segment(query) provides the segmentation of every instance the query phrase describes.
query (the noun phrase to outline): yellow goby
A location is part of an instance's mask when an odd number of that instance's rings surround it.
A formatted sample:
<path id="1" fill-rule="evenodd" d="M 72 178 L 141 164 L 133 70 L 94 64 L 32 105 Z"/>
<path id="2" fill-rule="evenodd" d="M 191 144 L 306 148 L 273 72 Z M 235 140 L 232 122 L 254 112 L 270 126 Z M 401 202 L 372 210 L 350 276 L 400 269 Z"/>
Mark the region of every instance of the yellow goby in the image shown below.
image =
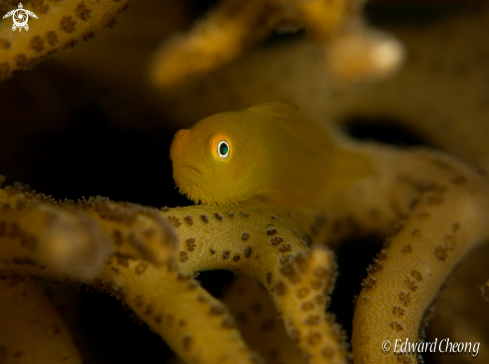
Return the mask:
<path id="1" fill-rule="evenodd" d="M 272 101 L 235 112 L 224 112 L 204 118 L 191 128 L 178 131 L 174 137 L 169 151 L 173 166 L 173 177 L 181 193 L 185 194 L 196 203 L 227 205 L 234 204 L 256 197 L 267 203 L 284 206 L 323 208 L 334 196 L 344 192 L 356 182 L 372 173 L 373 169 L 371 161 L 362 154 L 344 149 L 334 143 L 325 128 L 314 120 L 298 115 L 298 109 L 295 105 L 282 101 Z"/>

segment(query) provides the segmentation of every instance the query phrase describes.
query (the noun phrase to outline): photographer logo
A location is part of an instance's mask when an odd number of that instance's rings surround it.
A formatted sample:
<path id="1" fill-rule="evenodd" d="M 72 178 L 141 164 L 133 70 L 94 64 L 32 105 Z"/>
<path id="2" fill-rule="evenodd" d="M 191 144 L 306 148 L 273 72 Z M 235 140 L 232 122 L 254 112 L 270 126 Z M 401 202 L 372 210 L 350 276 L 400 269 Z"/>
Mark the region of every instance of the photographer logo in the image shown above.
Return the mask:
<path id="1" fill-rule="evenodd" d="M 9 12 L 3 16 L 3 19 L 7 18 L 11 16 L 13 17 L 13 23 L 12 30 L 14 31 L 18 28 L 20 33 L 22 28 L 24 28 L 27 32 L 29 29 L 28 22 L 29 16 L 36 18 L 38 18 L 37 15 L 32 12 L 28 10 L 23 9 L 23 5 L 19 2 L 18 8 Z"/>

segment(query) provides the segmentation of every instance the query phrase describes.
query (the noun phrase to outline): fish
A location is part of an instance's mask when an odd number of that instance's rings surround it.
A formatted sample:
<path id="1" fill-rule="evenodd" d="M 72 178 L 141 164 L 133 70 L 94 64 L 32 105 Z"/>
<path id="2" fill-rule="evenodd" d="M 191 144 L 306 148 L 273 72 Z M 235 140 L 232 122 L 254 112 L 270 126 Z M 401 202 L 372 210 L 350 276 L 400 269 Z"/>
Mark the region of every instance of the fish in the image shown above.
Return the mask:
<path id="1" fill-rule="evenodd" d="M 224 112 L 209 116 L 199 121 L 190 129 L 179 130 L 173 138 L 170 149 L 174 180 L 180 192 L 196 203 L 212 205 L 235 205 L 252 198 L 256 198 L 267 204 L 289 207 L 305 207 L 322 209 L 337 195 L 345 192 L 357 182 L 373 173 L 373 162 L 366 156 L 358 152 L 349 150 L 335 144 L 325 127 L 314 120 L 300 115 L 296 105 L 282 100 L 275 100 L 256 105 L 240 111 Z"/>

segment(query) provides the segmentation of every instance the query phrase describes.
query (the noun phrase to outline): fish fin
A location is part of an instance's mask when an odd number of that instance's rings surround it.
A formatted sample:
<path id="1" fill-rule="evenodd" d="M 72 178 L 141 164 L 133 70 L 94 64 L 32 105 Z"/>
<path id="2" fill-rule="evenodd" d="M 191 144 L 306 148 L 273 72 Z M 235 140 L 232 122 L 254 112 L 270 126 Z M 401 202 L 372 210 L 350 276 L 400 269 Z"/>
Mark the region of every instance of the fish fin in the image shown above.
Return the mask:
<path id="1" fill-rule="evenodd" d="M 344 193 L 359 181 L 370 176 L 376 172 L 372 161 L 368 156 L 356 151 L 353 151 L 341 148 L 336 148 L 335 152 L 331 155 L 330 164 L 330 177 L 327 181 L 325 190 L 328 196 L 340 195 Z"/>
<path id="2" fill-rule="evenodd" d="M 266 114 L 275 117 L 288 117 L 293 115 L 297 112 L 299 108 L 294 104 L 286 101 L 280 100 L 275 100 L 255 105 L 245 110 Z"/>

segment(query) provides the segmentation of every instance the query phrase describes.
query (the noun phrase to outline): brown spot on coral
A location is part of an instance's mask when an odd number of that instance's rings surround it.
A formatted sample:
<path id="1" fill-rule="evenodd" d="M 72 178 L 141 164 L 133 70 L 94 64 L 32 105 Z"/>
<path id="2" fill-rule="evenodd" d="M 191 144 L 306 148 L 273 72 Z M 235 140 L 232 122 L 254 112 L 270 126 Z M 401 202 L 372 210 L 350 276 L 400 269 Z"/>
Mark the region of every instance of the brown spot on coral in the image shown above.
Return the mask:
<path id="1" fill-rule="evenodd" d="M 240 259 L 240 254 L 236 254 L 233 258 L 234 263 L 235 262 L 238 262 Z"/>
<path id="2" fill-rule="evenodd" d="M 195 242 L 195 238 L 188 238 L 185 243 L 186 245 L 186 249 L 188 252 L 192 252 L 194 251 L 196 246 Z"/>
<path id="3" fill-rule="evenodd" d="M 319 294 L 314 297 L 314 301 L 319 305 L 323 305 L 325 301 L 324 296 Z"/>
<path id="4" fill-rule="evenodd" d="M 394 306 L 392 310 L 392 314 L 397 318 L 401 318 L 406 314 L 406 310 L 399 306 Z"/>
<path id="5" fill-rule="evenodd" d="M 227 216 L 232 217 L 230 218 L 234 217 L 234 214 L 233 213 L 228 211 L 227 213 L 226 211 Z"/>
<path id="6" fill-rule="evenodd" d="M 269 284 L 271 283 L 272 279 L 272 274 L 270 271 L 266 273 L 266 283 Z"/>
<path id="7" fill-rule="evenodd" d="M 466 182 L 466 178 L 462 175 L 456 175 L 450 179 L 450 182 L 454 184 L 464 184 L 462 183 Z"/>
<path id="8" fill-rule="evenodd" d="M 450 249 L 446 246 L 438 245 L 435 250 L 435 255 L 436 259 L 441 260 L 443 263 L 448 257 L 448 252 L 452 249 Z"/>
<path id="9" fill-rule="evenodd" d="M 207 302 L 210 300 L 206 297 L 201 295 L 199 295 L 197 299 L 198 299 L 199 302 Z"/>
<path id="10" fill-rule="evenodd" d="M 306 338 L 307 342 L 312 346 L 315 346 L 321 342 L 322 338 L 321 333 L 317 331 L 313 331 L 308 334 Z"/>
<path id="11" fill-rule="evenodd" d="M 249 214 L 246 212 L 240 212 L 240 214 L 244 217 L 249 217 Z"/>
<path id="12" fill-rule="evenodd" d="M 275 220 L 279 220 L 279 217 L 275 215 L 273 215 L 272 214 L 271 219 Z"/>
<path id="13" fill-rule="evenodd" d="M 208 216 L 206 215 L 201 215 L 201 219 L 204 223 L 208 223 L 209 219 L 208 221 Z"/>
<path id="14" fill-rule="evenodd" d="M 301 306 L 301 310 L 304 311 L 308 311 L 314 309 L 314 303 L 310 301 L 306 301 L 308 302 L 304 302 Z"/>
<path id="15" fill-rule="evenodd" d="M 319 325 L 320 321 L 320 319 L 319 315 L 310 314 L 304 321 L 305 324 L 307 325 L 314 326 Z"/>
<path id="16" fill-rule="evenodd" d="M 75 9 L 75 15 L 80 19 L 85 21 L 89 19 L 91 16 L 91 14 L 92 10 L 86 7 L 85 3 L 84 2 L 80 2 Z"/>
<path id="17" fill-rule="evenodd" d="M 27 56 L 24 54 L 19 54 L 14 57 L 16 63 L 19 68 L 25 68 L 27 65 L 28 64 L 27 60 Z"/>
<path id="18" fill-rule="evenodd" d="M 411 277 L 412 275 L 417 281 L 421 281 L 422 279 L 422 274 L 419 272 L 415 270 L 414 269 L 411 273 Z"/>
<path id="19" fill-rule="evenodd" d="M 300 281 L 300 277 L 297 273 L 295 269 L 293 268 L 292 264 L 288 264 L 281 267 L 280 267 L 279 271 L 284 275 L 294 284 L 298 283 Z"/>
<path id="20" fill-rule="evenodd" d="M 8 40 L 4 38 L 0 38 L 0 47 L 1 49 L 5 49 L 9 50 L 11 46 L 11 44 Z"/>
<path id="21" fill-rule="evenodd" d="M 77 22 L 73 20 L 72 16 L 71 15 L 69 16 L 65 16 L 61 19 L 60 24 L 60 29 L 67 33 L 71 33 L 75 31 L 75 26 Z"/>
<path id="22" fill-rule="evenodd" d="M 221 214 L 217 213 L 215 213 L 214 216 L 215 216 L 217 220 L 221 221 L 223 218 L 223 216 Z"/>
<path id="23" fill-rule="evenodd" d="M 94 32 L 90 31 L 86 33 L 82 35 L 82 37 L 85 42 L 86 42 L 93 38 L 96 34 Z M 166 212 L 168 210 L 167 208 Z M 161 210 L 164 211 L 166 210 Z"/>
<path id="24" fill-rule="evenodd" d="M 222 256 L 223 259 L 226 260 L 230 257 L 230 251 L 225 251 Z"/>
<path id="25" fill-rule="evenodd" d="M 441 205 L 444 201 L 441 197 L 437 196 L 428 196 L 426 200 L 427 204 L 431 206 L 436 206 Z"/>
<path id="26" fill-rule="evenodd" d="M 410 293 L 405 292 L 401 291 L 399 294 L 399 299 L 402 304 L 406 307 L 409 306 L 411 300 Z"/>
<path id="27" fill-rule="evenodd" d="M 10 74 L 10 68 L 8 62 L 4 62 L 0 63 L 0 80 L 3 80 L 7 78 Z"/>
<path id="28" fill-rule="evenodd" d="M 224 317 L 221 322 L 221 326 L 224 328 L 229 329 L 234 328 L 234 322 L 232 318 L 230 317 Z"/>
<path id="29" fill-rule="evenodd" d="M 418 288 L 415 281 L 408 277 L 404 280 L 404 282 L 407 288 L 411 291 L 415 292 Z"/>
<path id="30" fill-rule="evenodd" d="M 255 302 L 250 305 L 250 311 L 255 314 L 257 314 L 257 315 L 262 313 L 262 307 L 260 303 L 259 302 Z"/>
<path id="31" fill-rule="evenodd" d="M 162 321 L 162 315 L 163 314 L 159 313 L 153 317 L 154 320 L 157 325 L 160 325 Z"/>
<path id="32" fill-rule="evenodd" d="M 48 44 L 52 46 L 53 46 L 58 43 L 58 38 L 56 32 L 52 31 L 48 31 L 46 34 L 45 38 Z"/>
<path id="33" fill-rule="evenodd" d="M 177 280 L 180 281 L 188 281 L 192 279 L 192 276 L 190 274 L 186 274 L 179 272 L 177 275 Z"/>
<path id="34" fill-rule="evenodd" d="M 134 299 L 134 303 L 137 308 L 140 308 L 143 304 L 143 299 L 141 295 L 136 295 Z"/>
<path id="35" fill-rule="evenodd" d="M 277 234 L 277 229 L 275 227 L 271 227 L 266 230 L 268 231 L 266 231 L 268 236 L 272 236 L 276 234 Z"/>
<path id="36" fill-rule="evenodd" d="M 270 243 L 274 246 L 276 246 L 280 244 L 285 241 L 284 240 L 283 237 L 279 236 L 275 237 L 271 239 L 270 238 Z"/>
<path id="37" fill-rule="evenodd" d="M 185 216 L 185 218 L 184 218 L 187 223 L 191 226 L 193 225 L 193 220 L 192 216 L 188 215 L 189 216 Z"/>
<path id="38" fill-rule="evenodd" d="M 244 232 L 241 237 L 241 240 L 244 241 L 248 240 L 249 238 L 249 233 L 245 232 Z"/>
<path id="39" fill-rule="evenodd" d="M 390 323 L 389 326 L 392 330 L 396 330 L 398 332 L 403 331 L 404 329 L 402 325 L 396 321 L 394 321 Z"/>
<path id="40" fill-rule="evenodd" d="M 216 253 L 216 250 L 211 248 L 212 249 L 209 249 L 210 254 L 212 254 L 212 255 Z"/>
<path id="41" fill-rule="evenodd" d="M 181 251 L 180 254 L 180 260 L 182 263 L 187 261 L 188 259 L 188 253 L 185 251 Z"/>
<path id="42" fill-rule="evenodd" d="M 110 28 L 112 29 L 117 23 L 117 19 L 109 14 L 104 15 L 104 19 L 102 21 L 103 26 L 106 28 Z"/>
<path id="43" fill-rule="evenodd" d="M 416 228 L 412 230 L 411 235 L 412 237 L 421 238 L 422 235 L 420 230 Z"/>
<path id="44" fill-rule="evenodd" d="M 361 285 L 363 287 L 367 290 L 371 290 L 375 287 L 376 283 L 376 278 L 369 274 L 362 282 Z"/>
<path id="45" fill-rule="evenodd" d="M 326 278 L 328 275 L 328 270 L 326 268 L 322 267 L 319 267 L 314 270 L 314 275 L 318 278 Z"/>
<path id="46" fill-rule="evenodd" d="M 269 331 L 273 330 L 275 326 L 275 321 L 272 319 L 266 319 L 262 321 L 260 325 L 262 331 L 268 332 Z"/>
<path id="47" fill-rule="evenodd" d="M 421 212 L 417 214 L 417 216 L 418 220 L 423 221 L 429 218 L 430 216 L 430 214 L 426 212 Z"/>
<path id="48" fill-rule="evenodd" d="M 270 359 L 274 359 L 278 358 L 279 354 L 279 351 L 276 349 L 271 349 L 269 353 L 269 355 Z"/>
<path id="49" fill-rule="evenodd" d="M 250 247 L 248 247 L 245 249 L 244 256 L 248 258 L 249 257 L 250 257 L 252 253 L 252 248 Z"/>
<path id="50" fill-rule="evenodd" d="M 46 336 L 49 337 L 53 337 L 58 335 L 61 331 L 61 330 L 60 326 L 56 323 L 54 324 L 49 326 L 46 330 Z"/>
<path id="51" fill-rule="evenodd" d="M 404 254 L 411 253 L 413 249 L 412 248 L 410 244 L 406 244 L 408 245 L 404 245 L 401 249 L 401 252 Z"/>
<path id="52" fill-rule="evenodd" d="M 173 326 L 175 322 L 175 318 L 173 314 L 167 314 L 166 319 L 166 325 L 167 327 L 171 327 Z"/>
<path id="53" fill-rule="evenodd" d="M 168 219 L 174 227 L 178 228 L 181 224 L 180 220 L 175 216 L 169 216 L 167 217 Z"/>
<path id="54" fill-rule="evenodd" d="M 321 351 L 321 354 L 325 359 L 330 360 L 334 357 L 335 353 L 335 350 L 329 346 L 325 346 Z"/>
<path id="55" fill-rule="evenodd" d="M 275 285 L 272 287 L 271 291 L 275 293 L 278 296 L 280 296 L 284 294 L 285 292 L 285 284 L 281 281 L 276 281 Z"/>
<path id="56" fill-rule="evenodd" d="M 183 348 L 185 351 L 189 351 L 191 347 L 191 345 L 193 341 L 192 337 L 188 334 L 185 334 L 183 337 Z"/>
<path id="57" fill-rule="evenodd" d="M 279 251 L 283 253 L 288 252 L 289 252 L 293 249 L 292 248 L 291 244 L 283 244 L 285 245 L 280 245 L 278 249 L 279 249 Z"/>
<path id="58" fill-rule="evenodd" d="M 144 263 L 139 263 L 135 268 L 135 272 L 137 276 L 140 276 L 145 273 L 148 268 L 148 265 Z"/>
<path id="59" fill-rule="evenodd" d="M 117 264 L 125 268 L 128 268 L 129 266 L 129 257 L 124 255 L 118 254 L 115 255 L 115 256 Z"/>
<path id="60" fill-rule="evenodd" d="M 238 321 L 242 324 L 243 324 L 247 323 L 248 319 L 248 317 L 245 312 L 241 311 L 239 311 L 236 313 L 236 317 Z"/>
<path id="61" fill-rule="evenodd" d="M 289 335 L 293 341 L 298 342 L 300 339 L 300 332 L 297 328 L 293 328 L 290 332 Z"/>
<path id="62" fill-rule="evenodd" d="M 312 289 L 318 291 L 322 288 L 323 284 L 322 281 L 315 280 L 313 281 L 312 281 L 310 286 L 311 286 Z"/>

